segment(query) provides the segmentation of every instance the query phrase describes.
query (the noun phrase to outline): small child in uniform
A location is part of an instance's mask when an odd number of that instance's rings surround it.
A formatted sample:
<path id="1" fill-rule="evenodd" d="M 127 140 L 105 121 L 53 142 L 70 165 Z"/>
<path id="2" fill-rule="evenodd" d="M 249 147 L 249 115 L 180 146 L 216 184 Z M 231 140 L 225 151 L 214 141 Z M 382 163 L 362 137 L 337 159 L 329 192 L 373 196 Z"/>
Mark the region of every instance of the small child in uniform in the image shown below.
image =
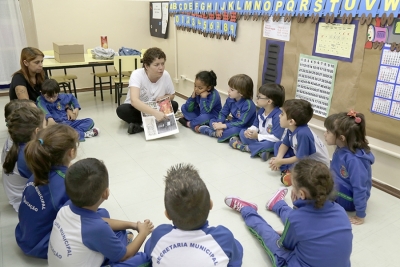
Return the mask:
<path id="1" fill-rule="evenodd" d="M 281 181 L 286 187 L 291 185 L 290 173 L 289 169 L 297 162 L 301 159 L 306 158 L 314 159 L 320 161 L 329 166 L 329 155 L 326 147 L 317 135 L 309 128 L 307 124 L 311 119 L 313 115 L 313 109 L 311 105 L 308 101 L 300 99 L 291 99 L 285 101 L 281 109 L 282 111 L 280 115 L 280 126 L 283 128 L 287 128 L 287 132 L 283 140 L 275 143 L 274 152 L 275 157 L 270 160 L 270 166 L 272 170 L 281 170 Z"/>
<path id="2" fill-rule="evenodd" d="M 352 250 L 352 228 L 345 212 L 341 206 L 330 200 L 334 186 L 334 182 L 327 166 L 321 162 L 311 159 L 301 159 L 294 167 L 291 177 L 293 186 L 291 196 L 295 209 L 290 208 L 284 200 L 288 190 L 287 188 L 280 188 L 268 202 L 266 208 L 278 215 L 285 226 L 283 232 L 276 232 L 257 212 L 257 205 L 243 200 L 237 197 L 225 197 L 226 205 L 241 213 L 246 225 L 252 234 L 256 236 L 272 261 L 273 266 L 280 267 L 318 266 L 341 267 L 350 267 L 350 257 Z"/>
<path id="3" fill-rule="evenodd" d="M 165 178 L 166 183 L 164 200 L 166 217 L 172 221 L 173 225 L 167 224 L 159 225 L 153 232 L 151 236 L 146 243 L 144 251 L 151 259 L 153 266 L 183 266 L 200 267 L 223 266 L 242 266 L 243 249 L 241 245 L 234 237 L 231 231 L 223 226 L 210 227 L 207 220 L 209 212 L 213 206 L 208 189 L 195 168 L 189 164 L 178 164 L 169 169 Z"/>
<path id="4" fill-rule="evenodd" d="M 52 227 L 48 250 L 48 258 L 49 266 L 59 267 L 80 266 L 88 266 L 99 267 L 104 265 L 117 267 L 121 266 L 128 267 L 145 266 L 140 264 L 148 259 L 144 253 L 137 253 L 146 238 L 153 231 L 153 224 L 148 220 L 142 222 L 130 222 L 111 219 L 107 210 L 99 207 L 110 196 L 108 171 L 105 165 L 97 159 L 87 158 L 74 163 L 67 171 L 65 179 L 65 187 L 70 200 L 59 210 Z M 128 240 L 126 229 L 133 229 L 139 232 L 133 240 Z"/>
<path id="5" fill-rule="evenodd" d="M 257 104 L 260 108 L 254 121 L 252 126 L 247 129 L 242 129 L 240 133 L 240 139 L 236 136 L 231 138 L 229 144 L 232 148 L 251 153 L 251 157 L 259 156 L 264 162 L 268 159 L 270 152 L 273 152 L 275 143 L 281 140 L 284 131 L 279 122 L 280 108 L 283 104 L 285 100 L 285 91 L 284 87 L 278 84 L 269 83 L 271 84 L 265 84 L 260 87 L 257 97 Z"/>
<path id="6" fill-rule="evenodd" d="M 220 96 L 217 90 L 215 89 L 217 77 L 215 73 L 211 70 L 212 71 L 202 71 L 196 74 L 194 86 L 194 90 L 191 96 L 187 99 L 186 103 L 182 105 L 181 110 L 184 117 L 180 118 L 179 121 L 184 127 L 190 127 L 194 131 L 199 133 L 199 128 L 201 125 L 208 124 L 210 120 L 218 117 L 218 115 L 222 108 Z"/>
<path id="7" fill-rule="evenodd" d="M 16 109 L 10 114 L 6 111 L 7 116 L 6 118 L 9 136 L 8 137 L 3 148 L 2 158 L 3 176 L 3 186 L 10 203 L 16 212 L 18 212 L 22 197 L 22 194 L 26 184 L 32 173 L 27 165 L 24 154 L 24 149 L 27 143 L 35 136 L 37 131 L 43 127 L 44 113 L 36 107 L 33 102 L 29 100 L 25 102 L 19 102 L 19 100 L 14 100 L 6 105 L 6 110 L 10 110 L 13 105 Z"/>
<path id="8" fill-rule="evenodd" d="M 251 126 L 256 116 L 256 108 L 254 102 L 252 101 L 253 93 L 253 81 L 247 74 L 239 74 L 230 78 L 227 85 L 229 86 L 228 93 L 229 98 L 227 98 L 225 103 L 217 118 L 215 119 L 211 119 L 209 125 L 204 125 L 199 128 L 200 132 L 211 137 L 217 137 L 219 142 L 224 142 L 234 136 L 238 136 L 241 130 Z M 232 119 L 227 118 L 231 113 Z"/>
<path id="9" fill-rule="evenodd" d="M 325 140 L 328 145 L 336 145 L 336 149 L 333 155 L 330 169 L 333 174 L 336 186 L 337 194 L 336 202 L 342 206 L 347 211 L 356 211 L 356 215 L 350 218 L 351 223 L 359 225 L 363 223 L 366 215 L 367 202 L 370 196 L 372 183 L 372 173 L 371 166 L 375 160 L 366 139 L 366 123 L 364 115 L 352 110 L 346 114 L 345 112 L 331 115 L 325 120 L 324 125 L 327 129 L 325 133 Z"/>
<path id="10" fill-rule="evenodd" d="M 48 126 L 48 127 L 38 132 L 37 136 L 26 145 L 25 152 L 26 163 L 33 174 L 28 180 L 22 196 L 22 201 L 18 213 L 19 222 L 15 231 L 16 240 L 18 245 L 26 255 L 41 258 L 47 258 L 48 243 L 53 222 L 56 217 L 58 211 L 70 198 L 66 195 L 64 180 L 66 171 L 72 160 L 76 157 L 77 145 L 79 141 L 78 135 L 74 129 L 67 125 L 61 124 Z"/>
<path id="11" fill-rule="evenodd" d="M 97 136 L 99 133 L 99 129 L 94 127 L 94 123 L 92 119 L 89 118 L 77 120 L 78 115 L 81 108 L 75 96 L 71 94 L 60 94 L 60 88 L 58 83 L 53 79 L 48 79 L 43 82 L 41 91 L 42 95 L 37 98 L 37 106 L 45 112 L 45 117 L 48 122 L 48 125 L 59 123 L 68 125 L 75 129 L 79 134 L 79 139 L 81 142 L 88 138 Z M 73 109 L 72 116 L 67 113 L 68 109 Z"/>

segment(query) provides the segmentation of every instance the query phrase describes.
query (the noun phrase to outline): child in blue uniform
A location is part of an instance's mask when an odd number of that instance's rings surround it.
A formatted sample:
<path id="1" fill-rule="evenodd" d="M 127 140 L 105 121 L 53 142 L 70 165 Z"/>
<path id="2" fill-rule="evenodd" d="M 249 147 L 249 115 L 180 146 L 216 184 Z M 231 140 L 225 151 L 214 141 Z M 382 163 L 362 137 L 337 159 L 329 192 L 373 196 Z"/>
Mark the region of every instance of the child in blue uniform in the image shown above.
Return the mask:
<path id="1" fill-rule="evenodd" d="M 231 138 L 229 143 L 231 147 L 242 151 L 251 152 L 251 157 L 260 156 L 264 162 L 268 159 L 270 152 L 273 152 L 275 143 L 281 140 L 284 130 L 284 129 L 280 127 L 279 118 L 280 112 L 281 114 L 280 108 L 283 104 L 285 100 L 285 91 L 284 87 L 278 84 L 269 83 L 271 84 L 265 84 L 260 87 L 257 97 L 257 104 L 260 108 L 254 121 L 252 126 L 247 129 L 242 129 L 240 133 L 240 139 L 236 136 Z"/>
<path id="2" fill-rule="evenodd" d="M 367 202 L 370 196 L 372 181 L 372 174 L 371 167 L 375 159 L 366 140 L 366 124 L 364 114 L 351 111 L 348 113 L 340 113 L 331 115 L 325 120 L 324 125 L 326 127 L 325 138 L 327 144 L 337 146 L 332 158 L 330 168 L 334 176 L 336 186 L 337 194 L 336 202 L 340 204 L 347 211 L 356 211 L 356 215 L 350 218 L 351 223 L 356 224 L 362 224 L 366 215 Z"/>
<path id="3" fill-rule="evenodd" d="M 94 123 L 92 119 L 89 118 L 77 120 L 78 115 L 81 108 L 75 96 L 71 94 L 60 94 L 60 88 L 58 83 L 53 79 L 48 79 L 43 82 L 41 91 L 42 95 L 37 98 L 37 106 L 45 112 L 45 117 L 48 122 L 48 125 L 59 123 L 68 125 L 75 129 L 79 134 L 79 141 L 85 141 L 85 138 L 94 137 L 99 134 L 99 129 L 94 127 Z M 72 116 L 67 113 L 68 109 L 73 109 Z"/>
<path id="4" fill-rule="evenodd" d="M 250 232 L 256 236 L 268 254 L 274 266 L 279 267 L 321 266 L 338 267 L 350 267 L 350 257 L 352 250 L 352 229 L 346 213 L 340 205 L 330 200 L 334 185 L 329 169 L 325 164 L 312 159 L 302 159 L 295 165 L 291 176 L 293 185 L 291 196 L 295 209 L 291 209 L 284 200 L 288 188 L 280 188 L 268 202 L 266 208 L 276 213 L 285 225 L 282 234 L 278 234 L 257 212 L 257 205 L 240 199 L 236 197 L 226 197 L 225 202 L 229 207 L 240 212 Z"/>
<path id="5" fill-rule="evenodd" d="M 143 253 L 137 253 L 148 235 L 152 232 L 153 224 L 146 219 L 144 223 L 123 221 L 111 219 L 108 211 L 99 207 L 109 196 L 109 181 L 108 172 L 103 162 L 93 158 L 87 158 L 74 163 L 67 171 L 65 179 L 65 187 L 70 200 L 59 211 L 53 224 L 49 242 L 48 255 L 49 266 L 59 267 L 84 266 L 100 267 L 105 265 L 112 266 L 136 267 L 147 260 L 147 256 Z M 136 237 L 128 244 L 126 229 L 133 229 L 138 231 Z"/>
<path id="6" fill-rule="evenodd" d="M 253 82 L 251 78 L 244 74 L 239 74 L 230 78 L 228 82 L 229 89 L 228 92 L 228 98 L 218 116 L 218 118 L 210 120 L 209 126 L 205 125 L 199 127 L 200 132 L 211 137 L 217 137 L 219 142 L 224 142 L 234 136 L 238 136 L 241 130 L 251 126 L 256 116 L 256 107 L 252 100 L 253 94 Z M 230 114 L 232 118 L 227 118 Z"/>
<path id="7" fill-rule="evenodd" d="M 151 236 L 146 243 L 144 251 L 151 259 L 153 266 L 181 266 L 200 267 L 223 266 L 242 266 L 243 250 L 242 246 L 234 237 L 231 231 L 223 226 L 219 226 L 215 227 L 209 226 L 207 219 L 210 211 L 213 205 L 208 189 L 195 168 L 189 164 L 179 164 L 170 168 L 167 173 L 165 180 L 165 194 L 164 198 L 165 212 L 166 217 L 174 224 L 164 224 L 157 227 L 153 232 Z"/>
<path id="8" fill-rule="evenodd" d="M 61 124 L 52 125 L 40 131 L 35 138 L 26 145 L 25 152 L 26 163 L 33 174 L 28 180 L 22 196 L 22 201 L 18 212 L 19 222 L 15 231 L 16 239 L 17 243 L 24 253 L 30 256 L 41 258 L 47 258 L 48 243 L 53 222 L 59 209 L 69 200 L 65 190 L 64 178 L 67 168 L 76 155 L 77 144 L 79 140 L 78 135 L 74 129 L 67 125 Z"/>
<path id="9" fill-rule="evenodd" d="M 19 107 L 7 116 L 7 124 L 9 137 L 5 144 L 2 156 L 3 176 L 3 186 L 10 203 L 17 212 L 21 202 L 22 194 L 28 179 L 32 174 L 25 161 L 24 150 L 26 143 L 30 141 L 35 135 L 38 130 L 42 128 L 43 124 L 44 116 L 43 112 L 36 107 L 37 106 L 32 107 L 33 102 L 25 102 L 21 108 L 21 103 L 16 103 L 15 107 Z M 20 100 L 13 100 L 14 103 Z"/>
<path id="10" fill-rule="evenodd" d="M 306 158 L 314 159 L 320 161 L 329 166 L 329 157 L 327 149 L 323 143 L 315 133 L 309 128 L 307 124 L 311 119 L 313 115 L 313 108 L 309 102 L 301 99 L 291 99 L 285 101 L 282 107 L 280 117 L 280 126 L 283 128 L 287 128 L 287 132 L 282 141 L 277 142 L 275 143 L 274 152 L 275 157 L 270 160 L 270 166 L 272 170 L 281 170 L 281 181 L 286 187 L 291 185 L 290 173 L 289 169 L 297 162 L 301 159 Z"/>
<path id="11" fill-rule="evenodd" d="M 222 107 L 221 102 L 220 96 L 217 90 L 215 89 L 217 77 L 215 73 L 211 70 L 212 71 L 202 71 L 196 74 L 194 86 L 194 90 L 192 94 L 181 108 L 184 117 L 179 119 L 179 122 L 186 127 L 190 127 L 194 131 L 199 133 L 199 129 L 200 125 L 208 124 L 211 119 L 217 118 L 220 111 Z"/>

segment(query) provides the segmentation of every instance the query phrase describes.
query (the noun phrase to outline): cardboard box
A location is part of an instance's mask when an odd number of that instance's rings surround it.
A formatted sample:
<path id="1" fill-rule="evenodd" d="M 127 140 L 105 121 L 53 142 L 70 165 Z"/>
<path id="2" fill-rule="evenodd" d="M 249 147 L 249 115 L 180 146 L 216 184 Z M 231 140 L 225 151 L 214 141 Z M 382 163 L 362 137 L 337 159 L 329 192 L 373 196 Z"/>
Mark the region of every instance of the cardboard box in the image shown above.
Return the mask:
<path id="1" fill-rule="evenodd" d="M 83 44 L 60 43 L 59 43 L 53 43 L 54 56 L 57 61 L 61 63 L 76 62 L 83 62 L 85 61 L 84 52 L 84 48 Z"/>
<path id="2" fill-rule="evenodd" d="M 84 62 L 85 60 L 84 54 L 60 54 L 56 52 L 54 52 L 54 56 L 55 60 L 61 63 L 79 62 Z"/>

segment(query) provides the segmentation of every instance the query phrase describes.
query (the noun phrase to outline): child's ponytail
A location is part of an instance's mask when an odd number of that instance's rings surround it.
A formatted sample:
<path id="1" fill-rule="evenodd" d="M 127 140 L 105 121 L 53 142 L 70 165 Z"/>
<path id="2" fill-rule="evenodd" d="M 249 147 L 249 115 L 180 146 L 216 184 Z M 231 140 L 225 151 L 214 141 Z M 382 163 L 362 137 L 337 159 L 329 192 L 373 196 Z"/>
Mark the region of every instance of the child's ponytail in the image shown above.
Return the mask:
<path id="1" fill-rule="evenodd" d="M 327 166 L 323 163 L 315 160 L 309 159 L 303 159 L 298 162 L 295 166 L 293 172 L 295 183 L 297 188 L 303 188 L 308 191 L 310 200 L 315 200 L 315 208 L 322 208 L 327 200 L 331 199 L 333 193 L 334 183 L 330 171 Z"/>
<path id="2" fill-rule="evenodd" d="M 33 174 L 35 186 L 45 185 L 49 183 L 48 176 L 52 166 L 61 165 L 66 165 L 66 153 L 73 149 L 77 149 L 76 145 L 79 139 L 78 133 L 74 129 L 67 125 L 57 124 L 48 127 L 38 133 L 37 138 L 28 143 L 25 149 L 25 156 L 26 162 Z"/>
<path id="3" fill-rule="evenodd" d="M 16 110 L 10 114 L 7 118 L 7 123 L 8 131 L 13 142 L 13 144 L 6 156 L 3 166 L 6 174 L 12 173 L 18 158 L 19 144 L 26 143 L 31 140 L 35 133 L 36 129 L 41 128 L 44 120 L 44 115 L 42 111 L 35 107 L 26 106 L 28 107 L 22 107 Z"/>

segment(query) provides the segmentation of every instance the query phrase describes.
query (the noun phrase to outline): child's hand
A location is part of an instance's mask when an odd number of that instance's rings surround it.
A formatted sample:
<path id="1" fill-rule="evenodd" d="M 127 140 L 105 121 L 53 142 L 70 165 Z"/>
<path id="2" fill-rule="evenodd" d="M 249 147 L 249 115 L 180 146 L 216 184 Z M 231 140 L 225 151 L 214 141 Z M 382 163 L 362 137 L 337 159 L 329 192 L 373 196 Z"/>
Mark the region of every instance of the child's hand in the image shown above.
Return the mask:
<path id="1" fill-rule="evenodd" d="M 153 223 L 149 220 L 145 219 L 143 223 L 139 221 L 137 223 L 137 231 L 141 234 L 148 235 L 153 231 L 154 227 Z"/>
<path id="2" fill-rule="evenodd" d="M 366 218 L 360 218 L 356 216 L 352 216 L 354 217 L 349 217 L 350 222 L 355 225 L 360 225 L 364 223 L 364 219 Z"/>
<path id="3" fill-rule="evenodd" d="M 271 159 L 269 163 L 271 170 L 275 171 L 279 170 L 279 167 L 283 164 L 280 164 L 279 159 L 278 159 L 275 157 L 271 158 Z"/>
<path id="4" fill-rule="evenodd" d="M 78 117 L 79 113 L 79 109 L 77 108 L 76 108 L 73 110 L 74 118 L 73 120 L 76 120 Z"/>
<path id="5" fill-rule="evenodd" d="M 211 125 L 213 126 L 214 130 L 224 129 L 223 125 L 225 125 L 223 123 L 219 122 L 215 122 Z"/>
<path id="6" fill-rule="evenodd" d="M 218 137 L 218 138 L 222 136 L 223 132 L 223 130 L 222 129 L 218 129 L 217 131 L 216 129 L 216 137 Z"/>
<path id="7" fill-rule="evenodd" d="M 74 120 L 75 115 L 74 115 L 72 110 L 68 109 L 67 112 L 67 116 L 68 120 Z"/>
<path id="8" fill-rule="evenodd" d="M 203 98 L 207 98 L 208 94 L 209 96 L 209 91 L 204 91 L 200 93 L 200 97 Z"/>
<path id="9" fill-rule="evenodd" d="M 296 194 L 295 194 L 293 190 L 291 190 L 291 197 L 292 203 L 296 201 L 298 198 Z"/>
<path id="10" fill-rule="evenodd" d="M 47 126 L 53 125 L 57 124 L 53 118 L 49 118 L 47 121 Z"/>
<path id="11" fill-rule="evenodd" d="M 246 130 L 245 133 L 245 137 L 251 139 L 258 139 L 258 132 L 250 130 Z"/>

